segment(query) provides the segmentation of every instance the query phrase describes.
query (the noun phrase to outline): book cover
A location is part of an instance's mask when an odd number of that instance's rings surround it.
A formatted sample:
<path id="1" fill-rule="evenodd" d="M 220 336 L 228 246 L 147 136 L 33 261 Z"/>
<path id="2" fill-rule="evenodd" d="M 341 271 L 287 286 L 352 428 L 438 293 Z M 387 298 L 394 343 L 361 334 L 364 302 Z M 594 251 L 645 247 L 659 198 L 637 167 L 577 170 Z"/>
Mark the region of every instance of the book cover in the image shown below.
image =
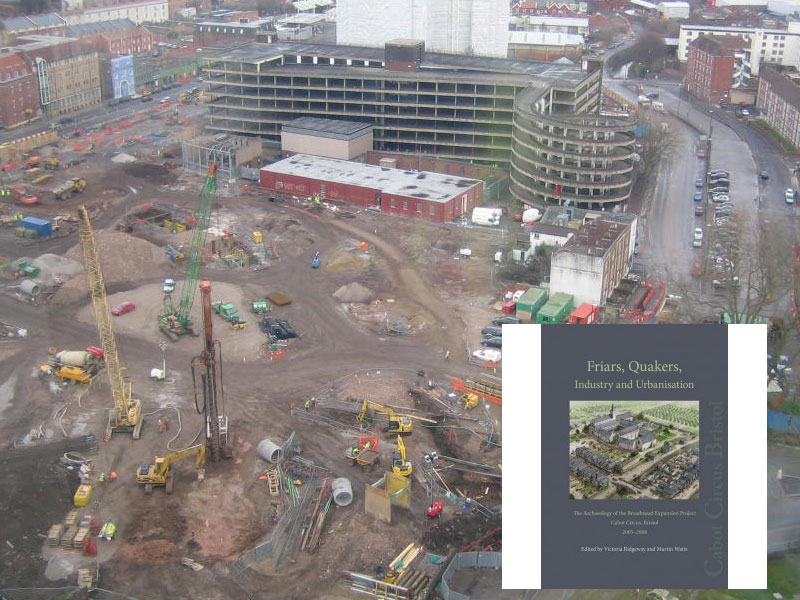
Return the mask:
<path id="1" fill-rule="evenodd" d="M 504 512 L 504 528 L 511 529 L 512 547 L 520 537 L 529 550 L 539 545 L 537 584 L 519 587 L 596 589 L 645 588 L 723 589 L 732 587 L 732 555 L 746 550 L 732 547 L 734 516 L 762 523 L 766 515 L 751 508 L 749 491 L 732 502 L 732 474 L 759 484 L 764 430 L 757 430 L 762 419 L 748 421 L 749 407 L 733 404 L 729 380 L 729 328 L 722 326 L 614 326 L 592 327 L 518 326 L 503 329 L 513 344 L 504 346 L 504 388 L 511 388 L 513 396 L 504 405 L 504 422 L 515 424 L 512 432 L 505 431 L 504 474 L 513 493 L 511 509 Z M 535 494 L 538 501 L 518 509 L 518 480 L 528 478 L 528 501 Z M 732 448 L 761 443 L 746 460 L 732 459 Z M 532 461 L 520 461 L 519 437 L 525 435 L 521 448 L 536 449 Z M 524 522 L 539 521 L 529 537 L 518 535 Z M 752 556 L 763 563 L 765 554 L 756 541 Z M 531 378 L 532 368 L 540 369 L 535 384 Z M 504 485 L 504 502 L 509 498 L 508 483 Z M 763 406 L 754 398 L 753 412 Z M 507 534 L 504 549 L 510 555 Z"/>

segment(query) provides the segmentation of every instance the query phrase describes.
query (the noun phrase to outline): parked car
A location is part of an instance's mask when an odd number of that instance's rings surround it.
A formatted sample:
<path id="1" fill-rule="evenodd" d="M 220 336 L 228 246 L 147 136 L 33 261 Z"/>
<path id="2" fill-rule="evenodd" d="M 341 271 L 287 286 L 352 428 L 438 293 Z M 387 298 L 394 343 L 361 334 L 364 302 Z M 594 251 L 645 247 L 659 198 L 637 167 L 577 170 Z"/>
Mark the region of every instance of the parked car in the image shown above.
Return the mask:
<path id="1" fill-rule="evenodd" d="M 702 247 L 703 237 L 703 229 L 699 227 L 694 229 L 693 239 L 692 244 L 693 247 Z"/>
<path id="2" fill-rule="evenodd" d="M 696 205 L 694 209 L 694 215 L 697 216 L 703 216 L 705 213 L 705 209 L 703 205 L 702 204 L 700 205 Z"/>
<path id="3" fill-rule="evenodd" d="M 729 172 L 725 170 L 717 169 L 718 170 L 713 170 L 708 172 L 707 174 L 709 177 L 717 175 L 721 175 L 728 176 L 731 174 Z"/>
<path id="4" fill-rule="evenodd" d="M 129 312 L 133 311 L 136 307 L 134 303 L 130 302 L 123 302 L 115 307 L 112 311 L 112 315 L 116 316 L 120 316 Z"/>
<path id="5" fill-rule="evenodd" d="M 785 196 L 785 202 L 788 204 L 793 204 L 795 199 L 795 191 L 791 188 L 787 188 L 785 191 L 784 198 Z"/>
<path id="6" fill-rule="evenodd" d="M 500 326 L 504 324 L 518 324 L 522 321 L 516 317 L 504 316 L 502 317 L 497 317 L 492 319 L 493 325 Z"/>
<path id="7" fill-rule="evenodd" d="M 719 107 L 725 109 L 729 108 L 729 103 L 724 101 L 720 101 L 719 103 Z"/>
<path id="8" fill-rule="evenodd" d="M 647 98 L 652 100 L 660 98 L 659 97 L 659 93 L 655 92 L 651 92 L 647 94 L 646 95 Z"/>
<path id="9" fill-rule="evenodd" d="M 472 356 L 481 360 L 489 361 L 494 362 L 498 362 L 501 360 L 502 354 L 500 350 L 487 348 L 483 348 L 472 352 Z"/>
<path id="10" fill-rule="evenodd" d="M 169 278 L 164 280 L 163 287 L 163 292 L 169 294 L 167 293 L 171 293 L 175 290 L 176 284 L 176 283 L 174 279 Z"/>
<path id="11" fill-rule="evenodd" d="M 698 202 L 702 202 L 703 200 L 703 193 L 701 192 L 696 192 L 693 197 L 694 201 Z"/>
<path id="12" fill-rule="evenodd" d="M 487 336 L 502 336 L 502 331 L 501 327 L 489 326 L 490 327 L 485 327 L 481 330 L 481 334 Z"/>
<path id="13" fill-rule="evenodd" d="M 769 174 L 766 170 L 762 170 L 759 175 L 761 179 L 765 180 L 769 179 Z"/>
<path id="14" fill-rule="evenodd" d="M 698 178 L 695 182 L 695 187 L 698 188 L 703 188 L 704 184 L 704 183 L 703 179 Z"/>
<path id="15" fill-rule="evenodd" d="M 712 201 L 716 203 L 721 202 L 726 202 L 730 200 L 730 196 L 729 195 L 720 193 L 721 194 L 713 194 L 712 197 Z"/>
<path id="16" fill-rule="evenodd" d="M 486 336 L 482 338 L 481 343 L 483 345 L 492 348 L 502 348 L 502 337 L 494 336 Z"/>
<path id="17" fill-rule="evenodd" d="M 705 150 L 701 149 L 696 152 L 696 156 L 701 159 L 703 159 L 706 157 L 706 153 Z"/>

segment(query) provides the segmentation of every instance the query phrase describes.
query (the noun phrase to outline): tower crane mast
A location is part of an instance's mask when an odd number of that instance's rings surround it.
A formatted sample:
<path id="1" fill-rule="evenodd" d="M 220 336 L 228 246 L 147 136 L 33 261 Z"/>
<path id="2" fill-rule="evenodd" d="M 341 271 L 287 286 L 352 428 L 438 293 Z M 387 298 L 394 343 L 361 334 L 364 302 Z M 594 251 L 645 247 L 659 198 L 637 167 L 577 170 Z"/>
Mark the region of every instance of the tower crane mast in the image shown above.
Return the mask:
<path id="1" fill-rule="evenodd" d="M 131 432 L 134 439 L 139 439 L 142 425 L 141 401 L 133 397 L 132 382 L 123 376 L 123 368 L 120 363 L 114 332 L 111 323 L 106 291 L 94 232 L 86 206 L 78 208 L 79 234 L 89 286 L 92 303 L 94 308 L 100 342 L 105 355 L 106 369 L 108 375 L 114 407 L 109 411 L 108 422 L 105 437 L 110 438 L 114 432 Z"/>
<path id="2" fill-rule="evenodd" d="M 213 203 L 216 195 L 216 176 L 217 162 L 210 165 L 204 184 L 201 195 L 200 203 L 194 217 L 195 223 L 191 243 L 187 257 L 187 264 L 185 277 L 181 289 L 179 302 L 176 308 L 170 293 L 165 296 L 163 313 L 160 317 L 160 330 L 173 342 L 178 341 L 178 336 L 186 334 L 198 335 L 190 318 L 190 314 L 196 292 L 196 288 L 199 271 L 203 260 L 203 256 Z"/>

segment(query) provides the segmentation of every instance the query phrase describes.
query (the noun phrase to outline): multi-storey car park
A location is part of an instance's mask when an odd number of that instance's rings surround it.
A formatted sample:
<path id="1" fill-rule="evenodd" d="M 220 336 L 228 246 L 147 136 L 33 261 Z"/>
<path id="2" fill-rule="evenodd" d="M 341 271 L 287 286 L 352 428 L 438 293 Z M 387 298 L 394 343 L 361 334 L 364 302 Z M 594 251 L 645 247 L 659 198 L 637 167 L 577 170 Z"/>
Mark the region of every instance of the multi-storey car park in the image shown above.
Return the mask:
<path id="1" fill-rule="evenodd" d="M 304 115 L 372 123 L 376 151 L 428 154 L 447 159 L 465 160 L 511 167 L 511 195 L 525 204 L 563 203 L 566 199 L 587 207 L 625 201 L 629 196 L 633 162 L 630 118 L 600 117 L 601 75 L 599 69 L 583 69 L 577 66 L 425 52 L 420 41 L 397 40 L 379 48 L 282 43 L 270 45 L 257 43 L 217 51 L 207 67 L 211 98 L 208 127 L 216 131 L 260 136 L 268 143 L 279 144 L 282 124 Z"/>

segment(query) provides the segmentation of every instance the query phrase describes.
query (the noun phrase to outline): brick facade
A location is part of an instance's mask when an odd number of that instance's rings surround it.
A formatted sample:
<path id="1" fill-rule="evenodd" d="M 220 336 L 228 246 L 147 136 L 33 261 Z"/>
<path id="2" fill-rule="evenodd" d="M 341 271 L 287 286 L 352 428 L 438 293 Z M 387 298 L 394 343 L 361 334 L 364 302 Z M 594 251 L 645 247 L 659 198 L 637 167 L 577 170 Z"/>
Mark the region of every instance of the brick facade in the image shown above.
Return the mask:
<path id="1" fill-rule="evenodd" d="M 9 54 L 0 54 L 0 124 L 4 127 L 11 127 L 21 124 L 37 114 L 38 110 L 38 93 L 32 67 L 20 53 Z"/>
<path id="2" fill-rule="evenodd" d="M 800 148 L 800 76 L 796 72 L 788 73 L 782 73 L 771 67 L 765 67 L 762 71 L 760 79 L 756 104 L 760 111 L 763 119 L 781 135 L 793 144 L 796 148 Z"/>
<path id="3" fill-rule="evenodd" d="M 694 96 L 713 104 L 729 100 L 732 84 L 737 52 L 740 52 L 749 45 L 740 37 L 729 36 L 725 37 L 707 36 L 701 36 L 690 43 L 688 49 L 688 57 L 685 87 Z"/>

